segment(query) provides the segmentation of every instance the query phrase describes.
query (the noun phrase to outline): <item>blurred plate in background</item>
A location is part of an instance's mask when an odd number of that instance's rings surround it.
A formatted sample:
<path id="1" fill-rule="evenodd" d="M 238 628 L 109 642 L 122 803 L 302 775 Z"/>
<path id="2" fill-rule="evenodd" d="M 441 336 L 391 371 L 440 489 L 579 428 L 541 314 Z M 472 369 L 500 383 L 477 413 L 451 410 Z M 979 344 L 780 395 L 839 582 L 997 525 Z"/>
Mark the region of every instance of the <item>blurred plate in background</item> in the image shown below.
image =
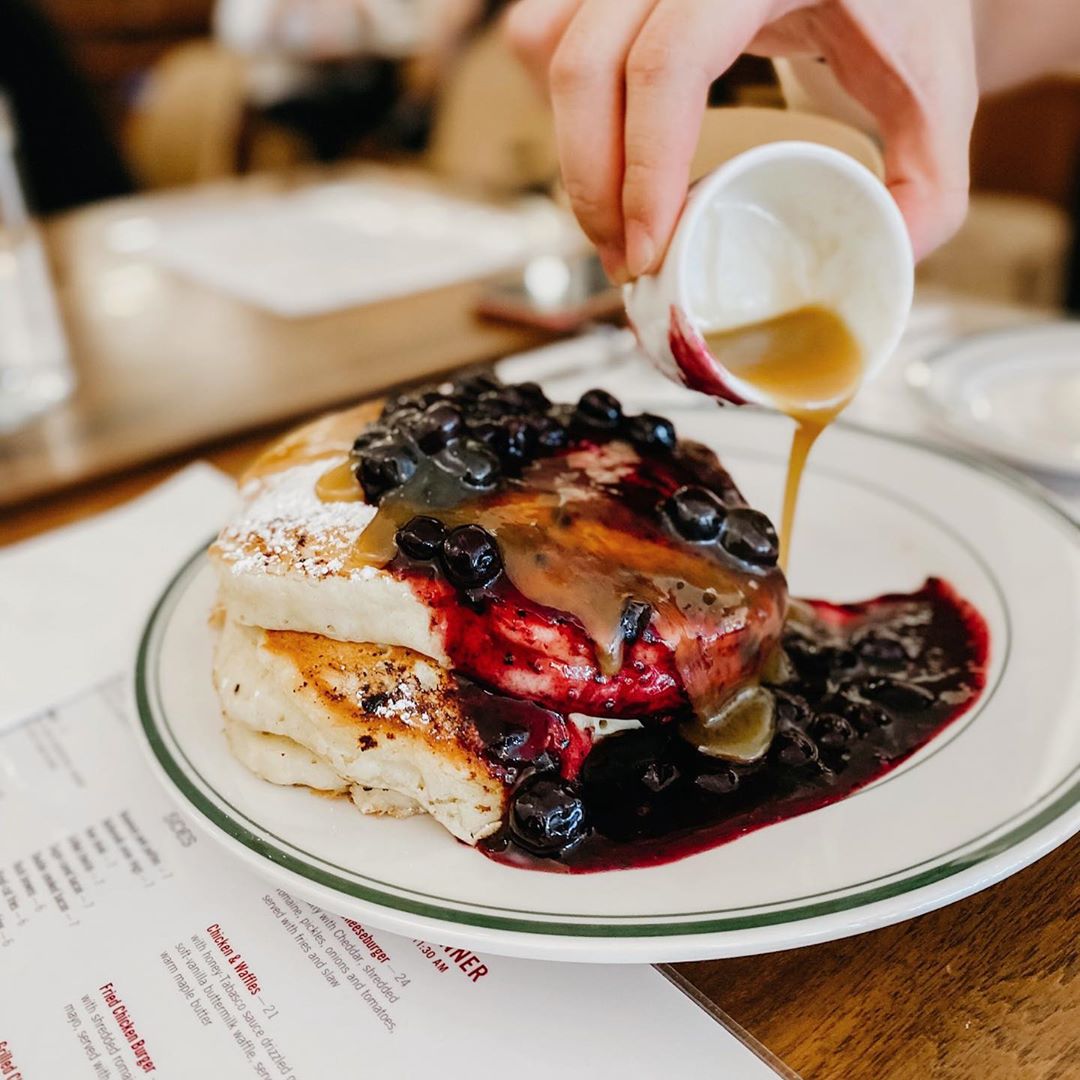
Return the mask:
<path id="1" fill-rule="evenodd" d="M 1039 472 L 1080 477 L 1080 322 L 1056 322 L 974 335 L 912 364 L 907 371 L 908 383 L 923 402 L 939 427 L 977 449 Z"/>

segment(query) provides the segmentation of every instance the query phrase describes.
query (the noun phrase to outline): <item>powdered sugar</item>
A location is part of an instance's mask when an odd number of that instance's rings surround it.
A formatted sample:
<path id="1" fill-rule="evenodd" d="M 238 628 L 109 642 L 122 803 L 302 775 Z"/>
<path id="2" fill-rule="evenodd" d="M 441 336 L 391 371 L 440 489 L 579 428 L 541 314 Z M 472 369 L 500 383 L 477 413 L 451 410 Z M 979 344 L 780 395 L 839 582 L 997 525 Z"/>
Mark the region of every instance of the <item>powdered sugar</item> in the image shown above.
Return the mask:
<path id="1" fill-rule="evenodd" d="M 432 720 L 430 713 L 425 709 L 421 709 L 415 695 L 414 683 L 410 680 L 403 680 L 389 695 L 380 695 L 380 699 L 371 710 L 373 715 L 383 718 L 392 718 L 408 724 L 422 723 L 430 724 Z"/>
<path id="2" fill-rule="evenodd" d="M 327 470 L 327 461 L 316 461 L 259 477 L 249 482 L 241 491 L 243 502 L 240 512 L 223 530 L 218 541 L 218 550 L 236 575 L 259 571 L 288 572 L 317 578 L 343 574 L 349 552 L 376 513 L 375 508 L 361 501 L 325 501 L 316 494 L 316 482 Z M 349 571 L 352 576 L 375 576 L 380 572 L 371 566 Z"/>

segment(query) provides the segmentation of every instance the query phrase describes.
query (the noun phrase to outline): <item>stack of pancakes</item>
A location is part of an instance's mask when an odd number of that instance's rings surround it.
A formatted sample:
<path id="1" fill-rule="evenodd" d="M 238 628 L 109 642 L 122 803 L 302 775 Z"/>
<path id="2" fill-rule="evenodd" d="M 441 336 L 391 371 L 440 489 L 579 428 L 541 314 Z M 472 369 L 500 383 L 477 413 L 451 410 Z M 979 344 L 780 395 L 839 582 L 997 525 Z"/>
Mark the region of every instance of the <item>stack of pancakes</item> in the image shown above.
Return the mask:
<path id="1" fill-rule="evenodd" d="M 426 811 L 459 838 L 471 844 L 497 830 L 506 810 L 507 788 L 497 769 L 483 756 L 475 728 L 462 709 L 455 680 L 428 611 L 407 585 L 375 567 L 350 568 L 350 549 L 377 511 L 363 501 L 325 502 L 315 492 L 320 477 L 350 450 L 356 434 L 379 414 L 370 404 L 327 417 L 288 436 L 260 458 L 241 483 L 242 508 L 210 550 L 218 574 L 221 624 L 213 674 L 232 751 L 255 773 L 273 783 L 305 785 L 323 793 L 348 794 L 362 812 L 403 816 Z"/>
<path id="2" fill-rule="evenodd" d="M 589 416 L 590 394 L 568 413 L 533 390 L 532 414 L 488 422 L 484 407 L 516 406 L 513 387 L 468 399 L 457 383 L 427 395 L 445 404 L 393 409 L 379 421 L 379 405 L 359 406 L 296 430 L 261 456 L 242 481 L 240 509 L 210 550 L 218 574 L 220 630 L 213 673 L 232 750 L 253 772 L 268 781 L 349 796 L 364 813 L 404 816 L 424 811 L 470 845 L 496 832 L 506 819 L 522 757 L 510 768 L 492 731 L 515 709 L 511 733 L 525 710 L 532 769 L 545 768 L 572 782 L 591 741 L 640 717 L 694 723 L 692 741 L 705 753 L 749 747 L 745 761 L 764 753 L 774 728 L 771 714 L 748 719 L 747 708 L 720 709 L 740 687 L 752 687 L 779 637 L 787 595 L 770 536 L 763 556 L 748 546 L 757 534 L 734 528 L 756 519 L 710 452 L 694 444 L 677 444 L 669 422 L 650 416 L 623 418 L 617 402 L 594 390 L 614 418 Z M 408 414 L 420 417 L 404 436 L 436 483 L 407 505 L 408 514 L 441 513 L 453 522 L 481 515 L 500 536 L 466 525 L 501 546 L 506 571 L 497 583 L 455 581 L 446 540 L 439 560 L 418 563 L 401 551 L 397 522 L 373 476 L 363 481 L 366 453 L 382 469 L 388 458 L 387 428 Z M 473 440 L 449 433 L 437 458 L 423 427 L 450 399 L 449 420 L 460 429 L 464 409 L 473 435 L 512 436 L 532 421 L 533 438 L 558 436 L 533 464 L 510 463 L 498 487 L 436 508 L 446 466 L 467 485 L 468 456 L 489 453 Z M 607 717 L 601 722 L 576 715 L 583 708 Z M 386 557 L 370 557 L 380 541 Z"/>

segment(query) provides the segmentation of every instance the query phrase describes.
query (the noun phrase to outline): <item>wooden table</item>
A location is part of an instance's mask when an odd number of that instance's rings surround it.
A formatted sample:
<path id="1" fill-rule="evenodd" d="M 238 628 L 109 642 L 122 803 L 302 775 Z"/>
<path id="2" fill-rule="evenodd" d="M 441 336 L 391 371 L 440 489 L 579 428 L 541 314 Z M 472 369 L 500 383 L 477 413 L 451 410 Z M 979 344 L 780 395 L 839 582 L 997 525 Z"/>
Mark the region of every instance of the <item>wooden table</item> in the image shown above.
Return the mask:
<path id="1" fill-rule="evenodd" d="M 919 919 L 847 940 L 764 956 L 678 966 L 681 974 L 807 1080 L 954 1080 L 1067 1080 L 1080 1074 L 1080 837 L 994 888 Z M 462 310 L 471 293 L 464 288 L 329 318 L 324 325 L 309 325 L 309 338 L 288 326 L 270 364 L 287 364 L 299 351 L 316 366 L 323 393 L 347 398 L 351 387 L 319 367 L 319 351 L 348 349 L 385 362 L 387 383 L 432 352 L 443 366 L 489 357 L 523 343 L 521 334 L 473 325 Z M 0 513 L 0 546 L 123 502 L 168 476 L 183 463 L 200 455 L 235 476 L 273 432 L 221 440 L 204 453 L 178 452 L 169 459 Z M 216 318 L 216 333 L 197 325 L 189 331 L 220 357 L 225 333 L 233 347 L 252 351 L 271 334 L 254 315 L 237 312 L 177 285 L 174 296 L 181 305 L 202 305 L 207 318 Z M 134 364 L 153 343 L 158 357 L 175 355 L 178 345 L 133 326 L 111 339 L 93 323 L 80 327 L 76 339 L 90 350 L 88 364 Z M 100 469 L 113 462 L 91 425 L 81 437 L 73 433 L 68 448 L 77 460 L 81 445 Z M 84 220 L 62 224 L 61 229 L 94 228 L 94 212 Z M 68 278 L 65 293 L 70 304 L 79 285 Z M 164 401 L 156 415 L 167 429 L 169 412 Z M 200 400 L 213 412 L 212 392 Z M 97 415 L 114 416 L 107 402 Z"/>
<path id="2" fill-rule="evenodd" d="M 79 382 L 73 401 L 25 431 L 0 441 L 0 508 L 175 452 L 290 419 L 442 371 L 484 361 L 549 340 L 551 335 L 478 320 L 471 314 L 483 283 L 469 283 L 311 318 L 283 319 L 174 273 L 132 248 L 132 240 L 180 202 L 185 208 L 209 206 L 222 213 L 252 195 L 287 190 L 317 181 L 386 171 L 356 168 L 247 178 L 208 185 L 191 192 L 120 199 L 56 218 L 44 230 Z M 399 179 L 422 183 L 416 174 L 398 172 Z"/>

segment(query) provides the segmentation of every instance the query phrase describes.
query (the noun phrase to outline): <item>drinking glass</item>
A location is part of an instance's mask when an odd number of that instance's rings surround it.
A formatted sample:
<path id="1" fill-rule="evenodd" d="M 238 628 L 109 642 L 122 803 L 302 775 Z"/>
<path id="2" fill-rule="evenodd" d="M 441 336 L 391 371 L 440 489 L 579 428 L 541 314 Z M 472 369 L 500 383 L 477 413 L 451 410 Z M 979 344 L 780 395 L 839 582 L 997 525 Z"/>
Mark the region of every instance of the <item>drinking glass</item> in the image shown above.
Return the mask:
<path id="1" fill-rule="evenodd" d="M 40 237 L 28 213 L 15 161 L 16 136 L 13 114 L 0 94 L 0 433 L 11 431 L 67 398 L 74 387 L 74 376 Z"/>

